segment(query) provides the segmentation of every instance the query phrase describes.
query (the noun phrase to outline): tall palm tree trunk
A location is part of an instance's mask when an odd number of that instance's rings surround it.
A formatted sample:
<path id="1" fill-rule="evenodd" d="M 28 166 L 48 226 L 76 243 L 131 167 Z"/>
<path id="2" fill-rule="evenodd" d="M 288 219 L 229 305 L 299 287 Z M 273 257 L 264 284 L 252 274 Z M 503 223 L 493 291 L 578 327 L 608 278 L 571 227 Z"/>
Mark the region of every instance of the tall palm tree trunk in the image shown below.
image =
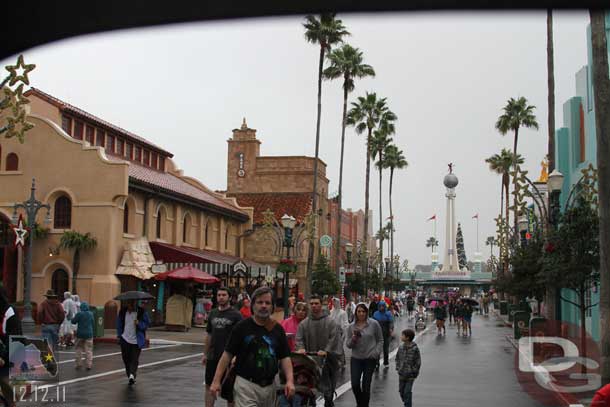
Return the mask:
<path id="1" fill-rule="evenodd" d="M 513 213 L 514 216 L 513 223 L 515 233 L 517 233 L 518 227 L 517 219 L 518 215 L 517 210 L 518 212 L 517 203 L 517 193 L 516 195 L 517 187 L 517 176 L 516 172 L 517 166 L 517 154 L 518 136 L 519 128 L 515 129 L 514 142 L 513 155 L 514 153 L 513 160 L 513 171 L 515 171 L 515 175 L 513 177 L 513 190 L 515 194 L 514 196 L 513 203 L 514 204 Z M 508 223 L 508 217 L 507 220 Z"/>
<path id="2" fill-rule="evenodd" d="M 320 140 L 321 108 L 322 80 L 322 75 L 325 49 L 324 45 L 321 45 L 320 54 L 318 76 L 317 116 L 315 151 L 315 157 L 313 169 L 313 180 L 312 203 L 312 212 L 314 216 L 313 219 L 316 219 L 317 213 L 317 191 L 318 169 L 319 146 Z M 312 277 L 312 269 L 314 260 L 315 242 L 317 240 L 317 235 L 314 231 L 314 236 L 316 239 L 309 239 L 309 246 L 306 272 L 307 280 L 307 287 L 305 287 L 305 293 L 308 297 L 311 293 Z M 316 229 L 319 233 L 319 224 L 318 228 Z"/>
<path id="3" fill-rule="evenodd" d="M 379 149 L 378 154 L 380 166 L 379 167 L 379 230 L 382 231 L 383 227 L 382 202 L 382 170 L 381 163 L 383 159 L 381 150 Z M 382 232 L 380 235 L 380 252 L 381 262 L 380 269 L 383 276 L 384 264 L 383 249 L 384 235 Z M 386 274 L 388 273 L 388 270 L 385 270 Z"/>
<path id="4" fill-rule="evenodd" d="M 80 250 L 76 249 L 75 248 L 73 260 L 72 281 L 72 294 L 77 294 L 77 277 L 79 272 L 80 264 Z M 62 297 L 63 293 L 57 293 Z"/>
<path id="5" fill-rule="evenodd" d="M 504 240 L 505 248 L 509 243 L 509 200 L 509 190 L 510 178 L 508 174 L 505 174 L 506 177 L 504 181 L 505 195 L 504 193 L 505 199 L 505 214 L 506 218 L 505 223 L 506 226 Z M 506 249 L 504 249 L 502 257 L 503 257 L 503 274 L 507 275 L 508 271 L 508 257 L 506 254 Z"/>
<path id="6" fill-rule="evenodd" d="M 610 86 L 605 19 L 605 12 L 602 8 L 590 11 L 591 25 L 592 47 L 594 95 L 597 150 L 599 225 L 600 233 L 599 239 L 600 261 L 600 303 L 601 366 L 602 386 L 610 382 L 610 332 L 607 328 L 610 323 L 610 166 L 608 162 L 610 155 Z"/>
<path id="7" fill-rule="evenodd" d="M 555 168 L 555 142 L 554 138 L 555 126 L 555 95 L 554 88 L 555 84 L 554 77 L 554 55 L 553 32 L 553 22 L 552 9 L 547 9 L 547 60 L 548 82 L 548 162 L 548 172 L 551 173 Z"/>
<path id="8" fill-rule="evenodd" d="M 393 168 L 390 168 L 390 172 L 389 195 L 389 200 L 390 222 L 390 241 L 391 245 L 390 250 L 390 257 L 393 262 L 394 254 L 394 235 L 393 220 L 392 197 L 393 176 L 394 170 Z"/>
<path id="9" fill-rule="evenodd" d="M 344 157 L 345 135 L 347 111 L 347 106 L 348 92 L 344 84 L 344 93 L 343 108 L 342 123 L 341 146 L 340 159 L 339 178 L 337 202 L 337 214 L 336 237 L 337 241 L 335 247 L 335 269 L 338 274 L 339 268 L 340 247 L 342 216 L 342 189 L 343 171 Z"/>
<path id="10" fill-rule="evenodd" d="M 364 228 L 364 250 L 371 250 L 368 248 L 369 238 L 368 230 L 369 218 L 369 195 L 370 173 L 370 168 L 371 154 L 370 149 L 372 133 L 372 128 L 369 128 L 368 131 L 366 147 L 366 152 L 367 156 L 366 161 L 365 187 L 365 205 Z M 368 273 L 368 270 L 365 270 L 365 273 Z"/>

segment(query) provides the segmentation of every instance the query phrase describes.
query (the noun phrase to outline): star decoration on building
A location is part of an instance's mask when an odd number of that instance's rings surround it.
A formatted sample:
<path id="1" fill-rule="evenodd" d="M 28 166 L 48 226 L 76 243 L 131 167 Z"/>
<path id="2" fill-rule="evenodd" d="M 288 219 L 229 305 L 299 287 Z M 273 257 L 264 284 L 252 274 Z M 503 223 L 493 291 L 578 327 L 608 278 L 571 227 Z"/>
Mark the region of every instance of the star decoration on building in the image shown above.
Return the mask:
<path id="1" fill-rule="evenodd" d="M 6 127 L 7 131 L 6 138 L 10 138 L 15 137 L 22 143 L 24 142 L 24 134 L 28 131 L 34 127 L 34 125 L 26 121 L 25 111 L 21 110 L 16 116 L 7 118 L 8 123 Z"/>
<path id="2" fill-rule="evenodd" d="M 28 232 L 28 228 L 24 227 L 24 224 L 22 215 L 20 215 L 18 220 L 17 225 L 11 225 L 12 230 L 15 234 L 15 247 L 21 246 L 22 248 L 25 244 L 25 238 Z"/>
<path id="3" fill-rule="evenodd" d="M 54 359 L 52 354 L 51 353 L 47 353 L 49 354 L 45 355 L 45 362 L 52 362 L 53 360 Z"/>
<path id="4" fill-rule="evenodd" d="M 4 108 L 12 107 L 13 113 L 16 116 L 22 110 L 22 106 L 29 104 L 30 102 L 27 98 L 23 96 L 23 84 L 21 84 L 13 91 L 10 87 L 6 86 L 2 89 L 4 93 L 5 97 L 3 105 L 5 104 Z"/>
<path id="5" fill-rule="evenodd" d="M 36 65 L 34 64 L 24 64 L 23 54 L 18 56 L 17 65 L 9 65 L 4 68 L 9 72 L 10 81 L 9 82 L 9 86 L 13 86 L 15 84 L 19 81 L 23 82 L 24 84 L 29 85 L 28 73 L 35 69 Z"/>

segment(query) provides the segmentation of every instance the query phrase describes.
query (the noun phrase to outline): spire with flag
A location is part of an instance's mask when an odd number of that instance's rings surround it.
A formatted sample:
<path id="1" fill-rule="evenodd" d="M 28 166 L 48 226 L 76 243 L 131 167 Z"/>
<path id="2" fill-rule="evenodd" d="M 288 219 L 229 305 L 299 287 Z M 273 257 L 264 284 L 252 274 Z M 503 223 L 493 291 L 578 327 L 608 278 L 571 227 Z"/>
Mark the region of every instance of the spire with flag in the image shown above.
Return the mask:
<path id="1" fill-rule="evenodd" d="M 433 216 L 427 219 L 427 221 L 434 220 L 436 220 L 436 214 L 433 215 Z"/>
<path id="2" fill-rule="evenodd" d="M 479 217 L 479 214 L 477 213 L 471 218 L 476 219 L 480 218 Z"/>

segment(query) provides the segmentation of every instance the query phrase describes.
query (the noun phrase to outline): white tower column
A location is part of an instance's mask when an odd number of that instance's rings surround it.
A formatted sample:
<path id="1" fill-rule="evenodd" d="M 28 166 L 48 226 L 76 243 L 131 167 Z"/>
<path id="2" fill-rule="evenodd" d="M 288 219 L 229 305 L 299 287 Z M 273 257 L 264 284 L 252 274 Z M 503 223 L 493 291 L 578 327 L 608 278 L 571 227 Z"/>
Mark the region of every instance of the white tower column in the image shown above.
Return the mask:
<path id="1" fill-rule="evenodd" d="M 446 192 L 447 202 L 446 233 L 445 253 L 442 272 L 454 272 L 459 271 L 459 265 L 456 246 L 456 232 L 455 205 L 455 198 L 456 196 L 454 188 L 447 188 L 447 194 Z"/>

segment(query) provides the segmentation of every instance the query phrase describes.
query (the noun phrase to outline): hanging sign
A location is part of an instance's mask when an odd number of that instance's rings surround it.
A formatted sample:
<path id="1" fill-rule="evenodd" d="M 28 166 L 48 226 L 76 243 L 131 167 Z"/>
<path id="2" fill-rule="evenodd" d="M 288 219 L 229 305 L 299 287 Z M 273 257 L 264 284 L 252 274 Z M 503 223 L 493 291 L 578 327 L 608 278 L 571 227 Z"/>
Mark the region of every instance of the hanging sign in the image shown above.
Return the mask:
<path id="1" fill-rule="evenodd" d="M 331 247 L 332 245 L 332 239 L 331 237 L 327 235 L 324 235 L 320 237 L 320 246 L 325 247 Z"/>
<path id="2" fill-rule="evenodd" d="M 14 246 L 17 247 L 23 247 L 25 244 L 25 238 L 30 228 L 24 227 L 23 217 L 20 213 L 17 225 L 11 225 L 12 230 L 15 234 L 15 241 Z"/>

